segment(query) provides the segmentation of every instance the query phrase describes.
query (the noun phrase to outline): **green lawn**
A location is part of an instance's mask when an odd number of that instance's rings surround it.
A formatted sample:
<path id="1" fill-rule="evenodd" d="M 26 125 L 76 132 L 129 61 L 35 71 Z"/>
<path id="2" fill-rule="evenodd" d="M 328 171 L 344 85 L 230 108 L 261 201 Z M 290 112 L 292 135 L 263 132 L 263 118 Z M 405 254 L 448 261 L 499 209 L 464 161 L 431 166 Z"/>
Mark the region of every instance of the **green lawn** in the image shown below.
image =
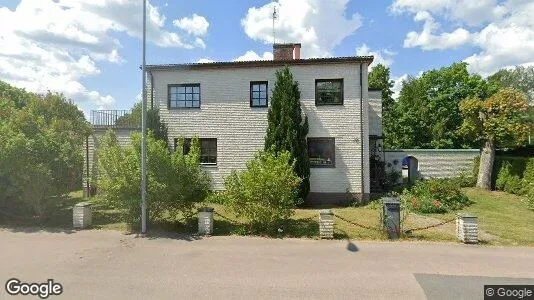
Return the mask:
<path id="1" fill-rule="evenodd" d="M 461 211 L 476 214 L 479 219 L 479 236 L 482 243 L 492 245 L 525 245 L 534 246 L 534 227 L 529 221 L 534 221 L 534 211 L 529 209 L 520 197 L 500 192 L 485 192 L 473 188 L 463 189 L 474 203 Z M 120 211 L 109 209 L 105 207 L 95 198 L 84 199 L 81 192 L 75 192 L 66 197 L 61 197 L 54 200 L 56 204 L 50 212 L 49 217 L 44 220 L 25 219 L 11 221 L 3 226 L 12 227 L 36 226 L 48 229 L 72 229 L 72 208 L 75 203 L 83 201 L 91 201 L 93 205 L 93 228 L 104 229 L 128 230 L 125 224 L 120 221 Z M 372 228 L 368 229 L 349 224 L 339 218 L 335 218 L 335 237 L 340 239 L 363 240 L 387 240 L 386 235 L 380 229 L 380 206 L 376 201 L 370 204 L 358 207 L 332 208 L 335 214 L 351 221 Z M 276 237 L 318 238 L 318 209 L 296 209 L 293 217 L 281 228 L 284 232 L 272 234 Z M 248 229 L 245 220 L 237 218 L 233 213 L 223 206 L 218 204 L 207 204 L 213 207 L 217 213 L 214 217 L 214 235 L 248 234 Z M 410 234 L 403 234 L 402 240 L 456 241 L 455 221 L 435 228 L 414 231 Z M 197 225 L 195 219 L 185 220 L 180 216 L 168 216 L 167 220 L 156 224 L 150 224 L 150 231 L 176 232 L 181 233 L 195 233 Z M 456 213 L 425 215 L 409 214 L 401 225 L 403 230 L 423 227 L 454 219 Z"/>

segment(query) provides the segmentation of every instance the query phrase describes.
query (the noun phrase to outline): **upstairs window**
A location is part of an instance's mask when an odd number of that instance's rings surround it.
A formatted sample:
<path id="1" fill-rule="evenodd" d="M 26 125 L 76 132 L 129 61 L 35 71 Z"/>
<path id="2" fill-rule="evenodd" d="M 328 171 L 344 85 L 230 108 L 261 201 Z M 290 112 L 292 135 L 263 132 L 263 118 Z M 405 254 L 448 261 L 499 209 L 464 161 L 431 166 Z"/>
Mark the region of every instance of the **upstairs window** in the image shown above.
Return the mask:
<path id="1" fill-rule="evenodd" d="M 268 82 L 264 81 L 259 82 L 258 81 L 254 82 L 250 82 L 250 106 L 253 107 L 267 107 L 268 105 Z"/>
<path id="2" fill-rule="evenodd" d="M 310 163 L 310 167 L 335 167 L 335 138 L 308 138 L 308 151 Z"/>
<path id="3" fill-rule="evenodd" d="M 217 164 L 217 138 L 199 138 L 201 156 L 200 159 L 201 164 L 213 164 L 211 165 Z M 185 138 L 184 140 L 183 151 L 184 155 L 188 154 L 191 148 L 191 144 L 192 138 Z M 178 140 L 176 137 L 174 141 L 175 150 L 178 144 Z"/>
<path id="4" fill-rule="evenodd" d="M 200 108 L 200 84 L 179 84 L 175 85 L 168 85 L 168 108 Z"/>
<path id="5" fill-rule="evenodd" d="M 343 79 L 317 79 L 315 83 L 315 102 L 316 106 L 321 105 L 343 105 Z"/>

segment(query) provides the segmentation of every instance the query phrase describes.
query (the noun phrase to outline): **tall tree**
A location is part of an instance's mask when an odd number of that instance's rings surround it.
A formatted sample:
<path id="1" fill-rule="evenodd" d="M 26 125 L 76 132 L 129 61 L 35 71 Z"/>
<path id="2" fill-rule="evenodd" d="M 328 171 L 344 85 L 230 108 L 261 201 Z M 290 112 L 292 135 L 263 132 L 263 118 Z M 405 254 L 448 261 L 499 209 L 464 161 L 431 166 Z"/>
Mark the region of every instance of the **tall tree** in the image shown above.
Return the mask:
<path id="1" fill-rule="evenodd" d="M 418 78 L 411 77 L 404 83 L 395 107 L 395 130 L 390 133 L 391 137 L 390 141 L 393 147 L 402 148 L 466 148 L 476 146 L 473 141 L 465 138 L 457 132 L 463 122 L 458 106 L 461 100 L 471 96 L 477 96 L 484 99 L 496 92 L 498 88 L 494 85 L 490 84 L 478 75 L 468 74 L 466 63 L 455 63 L 450 66 L 425 72 Z"/>
<path id="2" fill-rule="evenodd" d="M 476 96 L 467 98 L 460 103 L 460 110 L 464 120 L 461 127 L 460 132 L 468 138 L 471 138 L 479 142 L 483 145 L 483 150 L 481 156 L 477 183 L 477 187 L 489 190 L 491 187 L 491 177 L 496 147 L 515 147 L 522 144 L 528 134 L 529 128 L 527 110 L 528 106 L 526 96 L 517 90 L 507 88 L 500 90 L 495 94 L 486 100 L 482 100 Z"/>
<path id="3" fill-rule="evenodd" d="M 532 139 L 534 138 L 534 66 L 525 67 L 523 66 L 517 66 L 512 69 L 502 69 L 488 77 L 488 81 L 496 84 L 504 88 L 514 88 L 524 93 L 527 97 L 530 106 L 528 111 L 530 118 L 531 127 L 528 142 L 529 145 L 533 143 Z"/>
<path id="4" fill-rule="evenodd" d="M 377 64 L 372 70 L 369 74 L 369 87 L 373 89 L 381 89 L 382 95 L 382 116 L 383 130 L 385 137 L 385 142 L 384 140 L 385 147 L 390 148 L 390 143 L 388 138 L 395 129 L 394 118 L 394 108 L 395 102 L 392 96 L 393 92 L 392 90 L 394 83 L 394 81 L 390 79 L 390 69 L 382 64 Z"/>
<path id="5" fill-rule="evenodd" d="M 513 88 L 524 93 L 530 103 L 530 105 L 534 105 L 534 66 L 525 67 L 523 66 L 517 66 L 512 69 L 502 69 L 492 75 L 488 77 L 488 81 L 494 83 L 498 84 L 501 88 Z"/>
<path id="6" fill-rule="evenodd" d="M 268 126 L 265 141 L 265 150 L 278 154 L 285 150 L 289 152 L 294 163 L 294 168 L 295 172 L 302 180 L 299 186 L 298 201 L 303 200 L 307 197 L 310 189 L 310 169 L 306 138 L 309 129 L 307 115 L 303 119 L 303 115 L 300 104 L 300 93 L 298 82 L 294 81 L 290 68 L 286 67 L 276 72 L 276 82 L 272 94 L 270 106 L 268 113 Z"/>

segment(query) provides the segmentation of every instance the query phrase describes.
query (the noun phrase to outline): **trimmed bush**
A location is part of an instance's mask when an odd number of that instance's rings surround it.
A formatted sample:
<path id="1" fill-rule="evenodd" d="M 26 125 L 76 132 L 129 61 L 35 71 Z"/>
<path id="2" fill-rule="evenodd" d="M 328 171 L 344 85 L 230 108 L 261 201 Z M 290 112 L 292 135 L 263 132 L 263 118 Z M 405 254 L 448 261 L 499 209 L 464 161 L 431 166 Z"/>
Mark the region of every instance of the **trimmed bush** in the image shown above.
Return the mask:
<path id="1" fill-rule="evenodd" d="M 422 213 L 443 213 L 460 209 L 471 204 L 471 202 L 465 194 L 461 191 L 459 186 L 454 180 L 448 179 L 430 179 L 416 182 L 410 189 L 405 189 L 401 195 L 401 199 L 404 206 L 410 210 Z"/>
<path id="2" fill-rule="evenodd" d="M 247 163 L 246 169 L 240 172 L 233 171 L 229 176 L 225 178 L 225 188 L 224 197 L 228 206 L 240 217 L 244 217 L 249 221 L 250 229 L 257 232 L 273 233 L 283 221 L 289 219 L 293 212 L 295 205 L 294 200 L 298 193 L 301 180 L 294 172 L 291 160 L 291 154 L 287 151 L 282 151 L 278 156 L 270 152 L 266 152 L 260 151 L 253 160 Z"/>

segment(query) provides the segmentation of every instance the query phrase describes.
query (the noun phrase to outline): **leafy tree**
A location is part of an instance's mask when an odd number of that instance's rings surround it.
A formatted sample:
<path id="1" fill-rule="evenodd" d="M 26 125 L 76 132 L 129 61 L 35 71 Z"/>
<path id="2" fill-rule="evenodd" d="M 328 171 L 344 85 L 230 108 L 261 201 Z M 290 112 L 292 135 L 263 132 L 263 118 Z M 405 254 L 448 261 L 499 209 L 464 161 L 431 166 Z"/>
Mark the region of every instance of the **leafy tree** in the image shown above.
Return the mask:
<path id="1" fill-rule="evenodd" d="M 372 70 L 369 74 L 369 87 L 373 89 L 381 89 L 382 93 L 382 118 L 383 130 L 385 137 L 384 143 L 386 148 L 390 148 L 388 138 L 395 129 L 394 114 L 394 108 L 395 102 L 392 96 L 393 92 L 392 90 L 394 83 L 394 81 L 390 79 L 390 72 L 389 68 L 381 64 L 377 64 Z"/>
<path id="2" fill-rule="evenodd" d="M 496 147 L 515 147 L 521 145 L 528 135 L 529 128 L 527 112 L 528 105 L 525 95 L 517 90 L 507 88 L 499 90 L 496 94 L 483 101 L 477 96 L 468 97 L 460 103 L 460 110 L 464 120 L 460 129 L 460 133 L 482 144 L 483 148 L 480 160 L 477 187 L 489 190 L 491 187 L 491 177 L 495 155 L 495 151 Z"/>
<path id="3" fill-rule="evenodd" d="M 265 141 L 265 151 L 273 151 L 276 156 L 284 151 L 289 151 L 292 160 L 295 160 L 294 168 L 295 172 L 302 180 L 299 187 L 297 202 L 303 201 L 309 193 L 310 187 L 309 176 L 310 178 L 310 169 L 306 137 L 308 133 L 308 119 L 306 115 L 303 120 L 303 115 L 300 104 L 300 94 L 298 83 L 294 81 L 290 68 L 286 67 L 276 72 L 277 79 L 272 94 L 270 107 L 268 113 L 268 126 Z"/>
<path id="4" fill-rule="evenodd" d="M 200 145 L 197 137 L 193 139 L 190 152 L 185 156 L 180 150 L 171 153 L 164 141 L 156 139 L 150 130 L 147 139 L 147 154 L 149 158 L 147 167 L 148 189 L 148 214 L 151 221 L 163 220 L 166 213 L 173 215 L 180 213 L 187 215 L 191 215 L 193 205 L 206 197 L 210 187 L 210 179 L 208 174 L 200 169 Z M 123 210 L 123 220 L 132 227 L 138 227 L 140 219 L 140 211 L 141 195 L 139 187 L 141 180 L 140 172 L 141 146 L 141 135 L 137 133 L 132 134 L 132 142 L 129 147 L 123 148 L 119 146 L 113 131 L 108 131 L 102 140 L 98 153 L 98 163 L 99 175 L 98 180 L 99 192 L 106 203 L 111 206 Z"/>
<path id="5" fill-rule="evenodd" d="M 0 81 L 0 150 L 0 211 L 18 215 L 35 215 L 45 218 L 47 205 L 53 196 L 57 196 L 80 187 L 83 158 L 81 149 L 86 136 L 91 129 L 82 112 L 69 100 L 60 94 L 49 93 L 45 95 L 37 95 L 12 87 Z"/>
<path id="6" fill-rule="evenodd" d="M 255 231 L 272 232 L 278 228 L 284 220 L 286 220 L 292 215 L 295 205 L 294 201 L 301 179 L 294 173 L 291 162 L 291 154 L 287 151 L 281 151 L 279 155 L 269 152 L 259 152 L 252 161 L 248 162 L 246 169 L 238 173 L 234 171 L 225 179 L 225 190 L 224 195 L 227 200 L 226 204 L 239 216 L 243 216 L 250 221 L 250 228 Z"/>
<path id="7" fill-rule="evenodd" d="M 156 139 L 162 140 L 169 146 L 168 133 L 168 128 L 166 124 L 162 121 L 159 114 L 159 110 L 155 108 L 151 108 L 147 110 L 147 128 L 152 131 Z M 131 111 L 131 112 L 117 119 L 116 125 L 130 125 L 134 124 L 140 126 L 142 121 L 142 103 L 138 101 L 134 106 Z"/>
<path id="8" fill-rule="evenodd" d="M 513 88 L 524 93 L 527 97 L 528 101 L 534 106 L 534 66 L 525 67 L 523 66 L 517 66 L 512 69 L 502 69 L 492 75 L 488 77 L 488 81 L 496 84 L 503 88 Z"/>
<path id="9" fill-rule="evenodd" d="M 530 105 L 528 110 L 529 118 L 529 123 L 531 124 L 531 128 L 529 136 L 529 144 L 531 144 L 534 137 L 534 66 L 525 67 L 523 66 L 517 66 L 512 69 L 502 69 L 488 77 L 488 81 L 498 85 L 503 88 L 513 88 L 522 92 L 526 95 Z"/>
<path id="10" fill-rule="evenodd" d="M 395 106 L 395 129 L 390 132 L 389 145 L 396 148 L 468 148 L 476 145 L 473 141 L 464 137 L 457 132 L 462 123 L 462 117 L 459 110 L 459 104 L 461 100 L 471 96 L 476 96 L 484 99 L 495 93 L 498 88 L 494 84 L 489 84 L 478 75 L 472 75 L 467 72 L 467 63 L 455 63 L 448 67 L 427 71 L 417 78 L 411 77 L 404 82 L 397 102 Z"/>

